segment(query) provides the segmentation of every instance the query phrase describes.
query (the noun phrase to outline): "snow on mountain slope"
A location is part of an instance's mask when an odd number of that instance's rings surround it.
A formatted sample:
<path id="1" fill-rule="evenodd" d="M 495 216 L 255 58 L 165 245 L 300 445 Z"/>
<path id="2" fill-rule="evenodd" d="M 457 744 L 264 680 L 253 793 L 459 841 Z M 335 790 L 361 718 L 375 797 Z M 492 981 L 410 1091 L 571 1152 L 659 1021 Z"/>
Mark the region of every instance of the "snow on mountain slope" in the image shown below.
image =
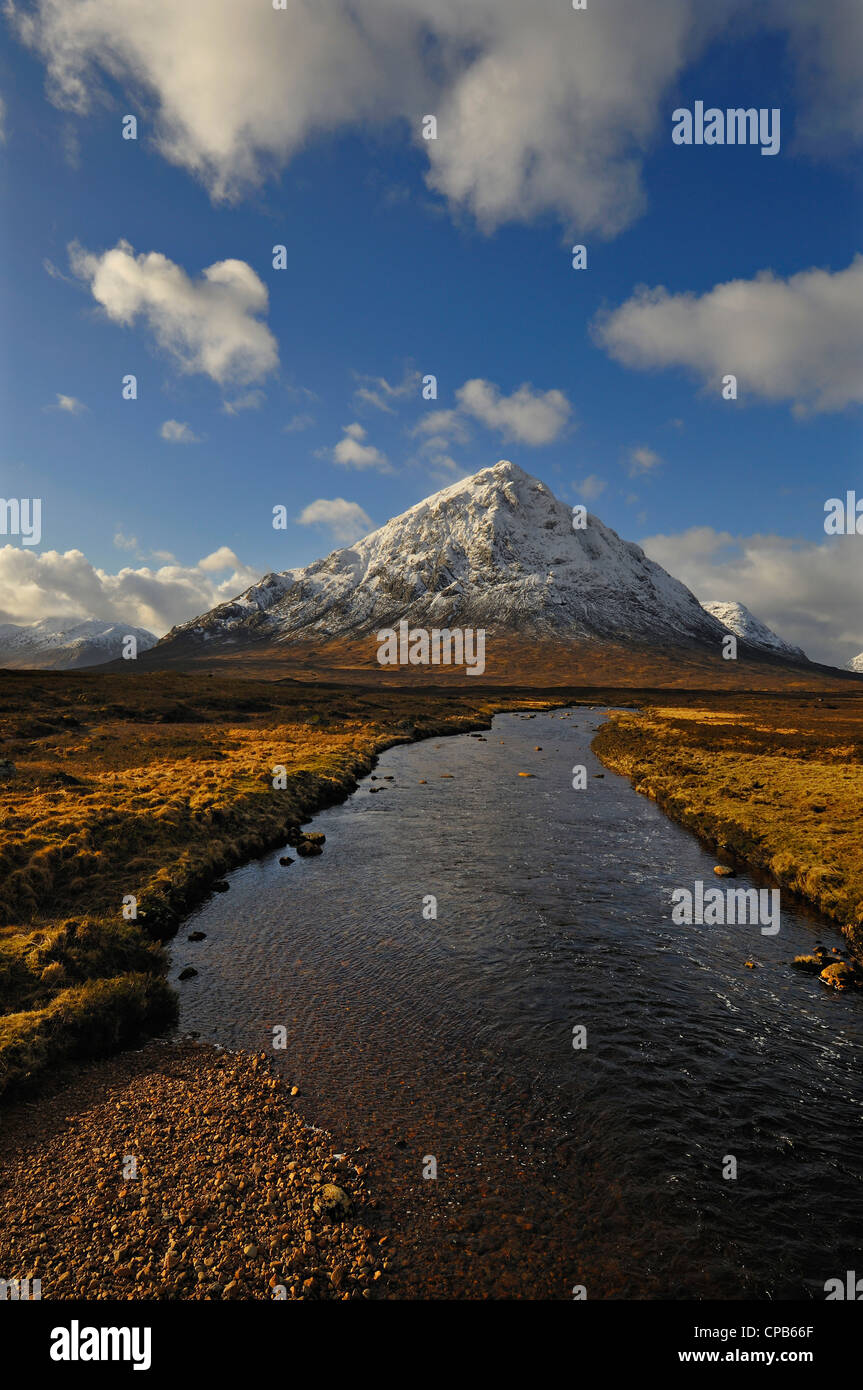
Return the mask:
<path id="1" fill-rule="evenodd" d="M 802 649 L 786 642 L 756 617 L 742 603 L 713 601 L 703 603 L 704 609 L 738 637 L 759 649 L 792 659 L 807 660 Z"/>
<path id="2" fill-rule="evenodd" d="M 32 625 L 0 624 L 0 667 L 27 669 L 78 669 L 111 661 L 121 655 L 124 637 L 135 635 L 139 654 L 156 645 L 157 638 L 147 630 L 113 621 L 57 617 L 44 619 Z"/>
<path id="3" fill-rule="evenodd" d="M 468 627 L 516 631 L 530 637 L 614 638 L 619 640 L 708 643 L 718 650 L 724 630 L 680 583 L 591 514 L 585 530 L 573 530 L 571 507 L 557 500 L 545 485 L 508 461 L 503 461 L 428 497 L 365 538 L 305 568 L 268 575 L 236 599 L 170 631 L 160 644 L 237 643 L 255 638 L 278 642 L 363 636 L 396 624 L 403 616 L 416 628 Z"/>
<path id="4" fill-rule="evenodd" d="M 863 651 L 846 663 L 845 669 L 854 672 L 863 673 Z"/>

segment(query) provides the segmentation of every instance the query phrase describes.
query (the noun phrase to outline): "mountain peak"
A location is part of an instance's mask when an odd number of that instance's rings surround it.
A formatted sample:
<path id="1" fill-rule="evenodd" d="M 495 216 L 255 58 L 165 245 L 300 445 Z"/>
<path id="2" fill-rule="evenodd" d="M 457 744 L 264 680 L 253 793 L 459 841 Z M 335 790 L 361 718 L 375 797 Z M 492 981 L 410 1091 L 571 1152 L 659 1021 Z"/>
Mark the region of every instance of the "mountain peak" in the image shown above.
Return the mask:
<path id="1" fill-rule="evenodd" d="M 703 609 L 690 591 L 594 515 L 575 525 L 572 507 L 556 498 L 547 485 L 507 459 L 433 493 L 366 537 L 306 567 L 268 575 L 236 599 L 173 631 L 159 644 L 236 644 L 257 639 L 275 643 L 363 639 L 404 619 L 417 628 L 483 628 L 490 634 L 516 633 L 523 639 L 579 640 L 708 645 L 718 653 L 725 629 Z"/>
<path id="2" fill-rule="evenodd" d="M 765 651 L 796 659 L 808 660 L 802 649 L 787 642 L 753 614 L 746 606 L 737 601 L 710 601 L 703 604 L 704 608 L 731 632 L 751 645 Z"/>

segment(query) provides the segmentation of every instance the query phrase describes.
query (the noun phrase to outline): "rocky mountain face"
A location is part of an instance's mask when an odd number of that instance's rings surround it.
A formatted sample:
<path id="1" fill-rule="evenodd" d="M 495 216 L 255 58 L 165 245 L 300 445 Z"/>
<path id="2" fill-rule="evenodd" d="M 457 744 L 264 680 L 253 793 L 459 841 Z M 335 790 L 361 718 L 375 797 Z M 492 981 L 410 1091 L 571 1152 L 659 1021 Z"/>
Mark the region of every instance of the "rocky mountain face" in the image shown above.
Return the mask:
<path id="1" fill-rule="evenodd" d="M 217 652 L 255 642 L 282 644 L 356 640 L 406 620 L 412 628 L 485 628 L 489 635 L 516 634 L 522 639 L 700 646 L 718 654 L 726 628 L 679 582 L 591 514 L 582 529 L 574 529 L 572 509 L 554 497 L 547 485 L 504 460 L 430 496 L 363 539 L 307 567 L 267 575 L 234 600 L 172 630 L 156 647 L 153 658 L 183 650 Z"/>
<path id="2" fill-rule="evenodd" d="M 56 669 L 69 670 L 101 665 L 122 656 L 124 638 L 135 635 L 139 654 L 156 646 L 157 638 L 148 630 L 113 621 L 69 618 L 46 618 L 32 625 L 0 624 L 0 669 Z"/>
<path id="3" fill-rule="evenodd" d="M 845 669 L 854 672 L 863 673 L 863 651 L 846 663 Z"/>
<path id="4" fill-rule="evenodd" d="M 788 643 L 751 613 L 749 609 L 739 602 L 714 602 L 703 603 L 704 609 L 719 621 L 726 628 L 751 646 L 778 656 L 799 661 L 808 660 L 801 648 Z"/>

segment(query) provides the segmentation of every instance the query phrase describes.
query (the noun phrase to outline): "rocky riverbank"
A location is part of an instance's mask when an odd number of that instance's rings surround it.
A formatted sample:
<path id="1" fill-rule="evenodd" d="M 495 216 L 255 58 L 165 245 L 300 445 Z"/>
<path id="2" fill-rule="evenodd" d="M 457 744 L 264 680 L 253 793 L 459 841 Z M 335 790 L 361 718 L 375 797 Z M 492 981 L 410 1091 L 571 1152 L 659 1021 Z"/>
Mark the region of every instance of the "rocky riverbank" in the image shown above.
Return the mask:
<path id="1" fill-rule="evenodd" d="M 151 1042 L 142 1050 L 76 1069 L 48 1086 L 39 1100 L 5 1107 L 0 1138 L 0 1280 L 40 1279 L 42 1299 L 336 1299 L 370 1299 L 392 1291 L 396 1256 L 362 1151 L 342 1153 L 330 1135 L 302 1123 L 293 1086 L 272 1074 L 266 1057 L 226 1052 L 200 1044 Z"/>

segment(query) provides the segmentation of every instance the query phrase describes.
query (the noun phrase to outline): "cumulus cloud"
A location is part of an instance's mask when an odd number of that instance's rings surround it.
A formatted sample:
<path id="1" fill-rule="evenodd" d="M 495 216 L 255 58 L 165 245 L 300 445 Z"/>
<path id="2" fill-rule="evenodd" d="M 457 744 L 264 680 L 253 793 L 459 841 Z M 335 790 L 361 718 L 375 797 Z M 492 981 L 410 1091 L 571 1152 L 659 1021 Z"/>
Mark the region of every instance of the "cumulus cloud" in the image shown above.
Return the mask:
<path id="1" fill-rule="evenodd" d="M 360 505 L 342 498 L 318 499 L 306 506 L 296 519 L 299 524 L 320 526 L 326 528 L 336 540 L 345 545 L 349 545 L 373 529 L 373 522 Z"/>
<path id="2" fill-rule="evenodd" d="M 542 445 L 551 443 L 558 439 L 568 424 L 572 411 L 571 406 L 563 392 L 555 389 L 544 392 L 536 391 L 526 382 L 509 396 L 502 395 L 498 387 L 482 378 L 468 380 L 455 394 L 462 411 L 478 420 L 488 428 L 500 433 L 503 438 L 530 445 Z"/>
<path id="3" fill-rule="evenodd" d="M 313 415 L 300 413 L 302 414 L 295 414 L 283 427 L 283 432 L 290 433 L 303 431 L 313 426 L 315 422 Z"/>
<path id="4" fill-rule="evenodd" d="M 819 269 L 804 270 L 784 280 L 765 270 L 751 280 L 731 280 L 700 296 L 691 293 L 671 294 L 664 288 L 640 288 L 632 298 L 594 322 L 594 336 L 616 360 L 635 368 L 693 367 L 718 393 L 723 375 L 735 374 L 742 400 L 749 394 L 773 402 L 792 402 L 797 413 L 834 411 L 863 402 L 863 255 L 858 255 L 848 268 L 834 273 Z"/>
<path id="5" fill-rule="evenodd" d="M 152 107 L 154 141 L 164 157 L 202 180 L 215 199 L 236 198 L 282 168 L 312 139 L 359 127 L 390 125 L 403 137 L 405 122 L 428 161 L 427 182 L 456 210 L 465 209 L 486 228 L 551 215 L 585 230 L 612 236 L 632 221 L 644 207 L 642 159 L 652 141 L 667 132 L 670 95 L 682 73 L 730 23 L 789 33 L 805 104 L 796 124 L 820 145 L 863 134 L 863 61 L 854 0 L 772 0 L 754 14 L 749 0 L 651 0 L 650 6 L 607 0 L 580 14 L 560 0 L 392 0 L 291 0 L 284 11 L 227 0 L 94 0 L 70 5 L 67 0 L 10 0 L 8 8 L 20 36 L 46 63 L 51 100 L 80 114 L 99 107 L 112 87 L 144 95 Z M 426 111 L 438 117 L 438 140 L 420 139 L 420 119 Z"/>
<path id="6" fill-rule="evenodd" d="M 631 449 L 628 460 L 628 468 L 629 476 L 633 477 L 650 472 L 662 464 L 662 460 L 658 454 L 648 447 L 642 445 Z"/>
<path id="7" fill-rule="evenodd" d="M 470 433 L 462 415 L 455 409 L 438 409 L 429 411 L 423 415 L 411 432 L 416 436 L 426 435 L 434 438 L 438 444 L 450 439 L 463 443 L 469 439 Z"/>
<path id="8" fill-rule="evenodd" d="M 360 423 L 354 422 L 344 428 L 343 438 L 338 442 L 332 452 L 333 461 L 342 466 L 359 469 L 376 469 L 382 472 L 391 471 L 386 455 L 374 446 L 363 442 L 368 433 Z"/>
<path id="9" fill-rule="evenodd" d="M 268 290 L 248 263 L 234 259 L 217 262 L 204 269 L 200 277 L 193 280 L 184 269 L 159 252 L 136 254 L 128 242 L 121 240 L 112 250 L 94 254 L 74 242 L 69 246 L 70 265 L 112 321 L 128 326 L 143 318 L 159 345 L 184 372 L 206 374 L 221 387 L 247 385 L 268 375 L 278 364 L 277 342 L 261 318 L 268 310 Z"/>
<path id="10" fill-rule="evenodd" d="M 836 536 L 816 543 L 764 533 L 740 537 L 702 525 L 674 535 L 652 535 L 639 542 L 647 554 L 690 588 L 701 601 L 740 601 L 786 640 L 801 647 L 814 660 L 840 666 L 863 649 L 863 615 L 859 597 L 863 589 L 863 547 L 856 536 Z"/>
<path id="11" fill-rule="evenodd" d="M 30 623 L 49 616 L 72 616 L 123 621 L 150 629 L 157 635 L 233 597 L 261 577 L 259 572 L 243 564 L 229 547 L 222 547 L 192 565 L 182 565 L 172 559 L 158 567 L 126 567 L 114 574 L 91 564 L 80 550 L 34 552 L 10 545 L 0 548 L 0 622 Z"/>
<path id="12" fill-rule="evenodd" d="M 187 423 L 167 419 L 162 425 L 159 432 L 162 439 L 168 442 L 184 444 L 201 442 L 199 437 L 195 434 Z"/>

